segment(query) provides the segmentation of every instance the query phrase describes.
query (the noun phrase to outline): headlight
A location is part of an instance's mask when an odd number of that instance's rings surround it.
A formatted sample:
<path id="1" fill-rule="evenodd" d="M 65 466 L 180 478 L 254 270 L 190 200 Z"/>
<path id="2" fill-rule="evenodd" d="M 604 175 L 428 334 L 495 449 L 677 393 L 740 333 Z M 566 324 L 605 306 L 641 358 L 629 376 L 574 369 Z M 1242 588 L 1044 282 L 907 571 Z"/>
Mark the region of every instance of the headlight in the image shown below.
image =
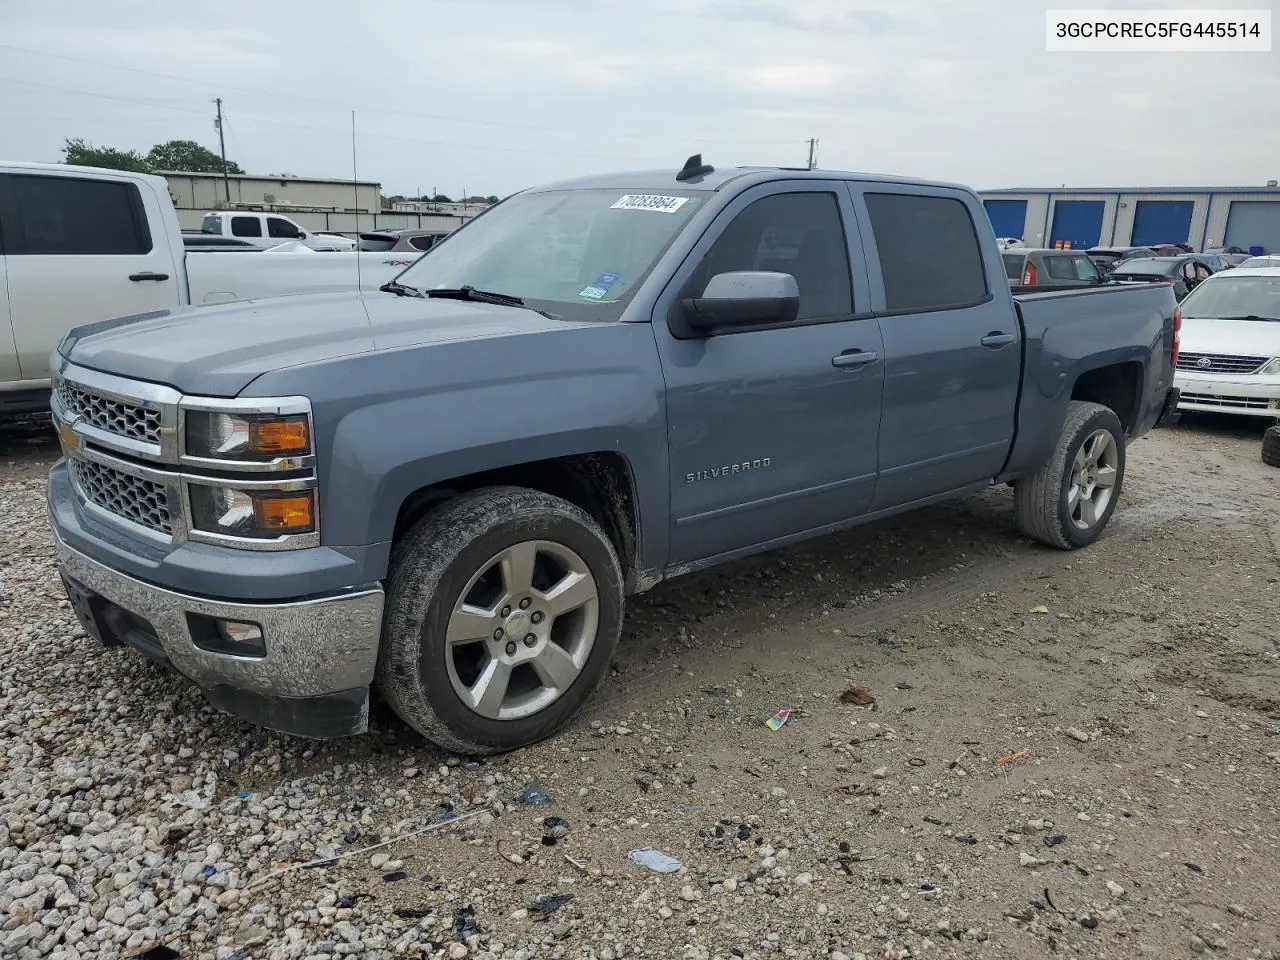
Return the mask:
<path id="1" fill-rule="evenodd" d="M 1258 372 L 1260 375 L 1280 375 L 1280 358 L 1275 358 L 1262 367 Z"/>
<path id="2" fill-rule="evenodd" d="M 290 416 L 218 413 L 202 411 L 188 411 L 186 415 L 186 450 L 189 456 L 236 461 L 268 461 L 280 458 L 309 455 L 313 450 L 307 415 Z"/>
<path id="3" fill-rule="evenodd" d="M 247 490 L 190 482 L 188 486 L 191 508 L 192 529 L 207 533 L 231 537 L 254 539 L 273 539 L 283 536 L 310 533 L 316 531 L 314 490 Z"/>

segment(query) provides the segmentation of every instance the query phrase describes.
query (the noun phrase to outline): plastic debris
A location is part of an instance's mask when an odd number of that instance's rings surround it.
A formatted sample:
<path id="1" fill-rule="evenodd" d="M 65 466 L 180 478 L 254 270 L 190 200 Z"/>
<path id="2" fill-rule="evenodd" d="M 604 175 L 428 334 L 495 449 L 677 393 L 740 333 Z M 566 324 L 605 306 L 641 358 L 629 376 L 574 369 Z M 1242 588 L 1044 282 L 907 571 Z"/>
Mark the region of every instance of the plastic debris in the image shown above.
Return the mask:
<path id="1" fill-rule="evenodd" d="M 1042 604 L 1034 606 L 1030 610 L 1031 614 L 1046 615 L 1050 612 L 1048 607 Z"/>
<path id="2" fill-rule="evenodd" d="M 558 817 L 546 817 L 543 822 L 544 832 L 542 843 L 547 846 L 553 846 L 561 839 L 568 835 L 570 828 L 568 821 Z"/>
<path id="3" fill-rule="evenodd" d="M 958 842 L 967 845 L 975 845 L 979 842 L 977 838 L 971 835 L 967 835 L 965 836 L 956 836 L 954 839 Z"/>
<path id="4" fill-rule="evenodd" d="M 1184 862 L 1184 866 L 1193 872 L 1199 874 L 1203 874 L 1204 872 L 1203 868 L 1199 865 L 1193 862 Z"/>
<path id="5" fill-rule="evenodd" d="M 1023 851 L 1019 855 L 1019 861 L 1021 866 L 1026 867 L 1032 867 L 1045 865 L 1048 861 L 1034 856 Z"/>
<path id="6" fill-rule="evenodd" d="M 202 871 L 202 876 L 206 879 L 211 878 L 217 872 L 215 867 L 211 865 L 206 865 Z"/>
<path id="7" fill-rule="evenodd" d="M 876 697 L 863 687 L 854 686 L 843 692 L 840 696 L 840 701 L 847 704 L 862 706 L 874 706 L 876 703 Z"/>
<path id="8" fill-rule="evenodd" d="M 406 871 L 401 870 L 385 873 L 382 878 L 384 882 L 397 882 L 406 878 L 407 876 Z"/>
<path id="9" fill-rule="evenodd" d="M 1027 751 L 1023 750 L 997 757 L 996 762 L 997 765 L 1002 765 L 1027 756 Z"/>
<path id="10" fill-rule="evenodd" d="M 539 780 L 535 778 L 528 783 L 519 798 L 519 802 L 524 805 L 537 806 L 553 805 L 554 801 L 545 793 Z"/>
<path id="11" fill-rule="evenodd" d="M 543 897 L 533 902 L 530 906 L 530 910 L 542 917 L 548 916 L 575 899 L 573 894 L 565 893 Z"/>
<path id="12" fill-rule="evenodd" d="M 1066 842 L 1067 838 L 1065 835 L 1058 834 L 1045 837 L 1044 842 L 1047 847 L 1053 847 Z"/>
<path id="13" fill-rule="evenodd" d="M 343 841 L 348 844 L 356 842 L 360 837 L 362 833 L 362 829 L 359 823 L 353 823 L 345 832 L 343 836 Z"/>
<path id="14" fill-rule="evenodd" d="M 682 867 L 680 861 L 650 847 L 631 850 L 628 855 L 629 860 L 634 864 L 658 873 L 673 873 Z"/>
<path id="15" fill-rule="evenodd" d="M 237 793 L 238 798 L 242 800 L 246 800 L 250 798 L 250 792 L 246 790 L 242 790 Z"/>
<path id="16" fill-rule="evenodd" d="M 458 907 L 454 915 L 453 932 L 455 939 L 460 942 L 464 941 L 469 937 L 480 932 L 476 918 L 475 910 L 472 906 Z"/>
<path id="17" fill-rule="evenodd" d="M 774 732 L 778 731 L 787 721 L 791 717 L 791 709 L 782 709 L 766 721 L 766 726 Z"/>

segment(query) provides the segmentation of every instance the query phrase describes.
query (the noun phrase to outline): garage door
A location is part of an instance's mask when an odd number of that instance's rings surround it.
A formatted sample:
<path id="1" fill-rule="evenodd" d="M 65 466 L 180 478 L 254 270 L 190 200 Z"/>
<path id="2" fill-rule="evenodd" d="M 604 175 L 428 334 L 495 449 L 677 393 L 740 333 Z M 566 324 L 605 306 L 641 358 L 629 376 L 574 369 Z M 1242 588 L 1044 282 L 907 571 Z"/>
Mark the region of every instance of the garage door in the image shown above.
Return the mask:
<path id="1" fill-rule="evenodd" d="M 1100 237 L 1104 210 L 1104 201 L 1057 201 L 1054 205 L 1054 209 L 1049 246 L 1055 246 L 1058 241 L 1069 241 L 1073 248 L 1089 248 L 1097 245 Z"/>
<path id="2" fill-rule="evenodd" d="M 1027 200 L 985 200 L 984 205 L 991 224 L 997 237 L 1023 238 L 1026 222 Z"/>
<path id="3" fill-rule="evenodd" d="M 1193 201 L 1138 201 L 1135 208 L 1134 220 L 1130 243 L 1136 246 L 1187 242 L 1190 234 L 1190 227 L 1193 211 Z"/>
<path id="4" fill-rule="evenodd" d="M 1238 246 L 1251 252 L 1253 247 L 1262 247 L 1262 252 L 1272 254 L 1280 252 L 1280 202 L 1266 201 L 1231 201 L 1225 239 L 1226 246 Z"/>

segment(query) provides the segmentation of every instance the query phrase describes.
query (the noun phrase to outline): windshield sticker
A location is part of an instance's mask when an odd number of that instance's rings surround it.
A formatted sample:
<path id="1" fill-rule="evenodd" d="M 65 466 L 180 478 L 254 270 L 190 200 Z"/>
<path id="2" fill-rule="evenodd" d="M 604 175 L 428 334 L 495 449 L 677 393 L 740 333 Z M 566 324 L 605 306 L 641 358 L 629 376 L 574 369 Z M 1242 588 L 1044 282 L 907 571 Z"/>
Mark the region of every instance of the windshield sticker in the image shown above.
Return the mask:
<path id="1" fill-rule="evenodd" d="M 614 209 L 643 210 L 672 214 L 676 212 L 688 201 L 688 197 L 679 197 L 652 195 L 627 195 L 620 198 L 610 206 Z"/>
<path id="2" fill-rule="evenodd" d="M 621 280 L 621 274 L 610 272 L 606 272 L 601 275 L 579 293 L 579 297 L 595 300 L 601 300 L 608 294 L 609 290 Z"/>

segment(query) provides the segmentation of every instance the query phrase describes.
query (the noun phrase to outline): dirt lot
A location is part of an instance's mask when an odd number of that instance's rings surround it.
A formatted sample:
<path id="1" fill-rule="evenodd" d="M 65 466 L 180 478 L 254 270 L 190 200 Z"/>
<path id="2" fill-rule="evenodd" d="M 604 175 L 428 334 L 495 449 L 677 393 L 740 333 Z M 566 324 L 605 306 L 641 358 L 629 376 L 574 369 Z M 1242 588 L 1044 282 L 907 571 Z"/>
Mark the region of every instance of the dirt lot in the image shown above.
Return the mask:
<path id="1" fill-rule="evenodd" d="M 135 954 L 190 957 L 820 958 L 987 957 L 1280 957 L 1280 653 L 1277 631 L 1280 472 L 1259 462 L 1260 427 L 1197 419 L 1133 445 L 1122 506 L 1104 540 L 1074 555 L 1037 548 L 1016 534 L 1007 489 L 670 583 L 634 600 L 616 668 L 575 725 L 554 741 L 480 766 L 438 754 L 383 711 L 367 738 L 320 745 L 264 733 L 210 712 L 192 689 L 125 652 L 91 649 L 60 601 L 44 519 L 41 478 L 54 453 L 40 424 L 0 432 L 0 730 L 0 956 L 108 957 Z M 680 861 L 679 871 L 662 875 L 628 862 L 628 852 L 647 846 Z M 554 805 L 527 805 L 517 799 L 535 777 Z M 530 906 L 558 893 L 574 898 L 545 915 Z M 372 851 L 355 851 L 426 826 L 432 830 Z M 783 707 L 794 713 L 776 733 L 764 721 Z M 272 873 L 292 863 L 338 857 L 322 866 Z M 840 701 L 855 686 L 875 702 Z"/>

